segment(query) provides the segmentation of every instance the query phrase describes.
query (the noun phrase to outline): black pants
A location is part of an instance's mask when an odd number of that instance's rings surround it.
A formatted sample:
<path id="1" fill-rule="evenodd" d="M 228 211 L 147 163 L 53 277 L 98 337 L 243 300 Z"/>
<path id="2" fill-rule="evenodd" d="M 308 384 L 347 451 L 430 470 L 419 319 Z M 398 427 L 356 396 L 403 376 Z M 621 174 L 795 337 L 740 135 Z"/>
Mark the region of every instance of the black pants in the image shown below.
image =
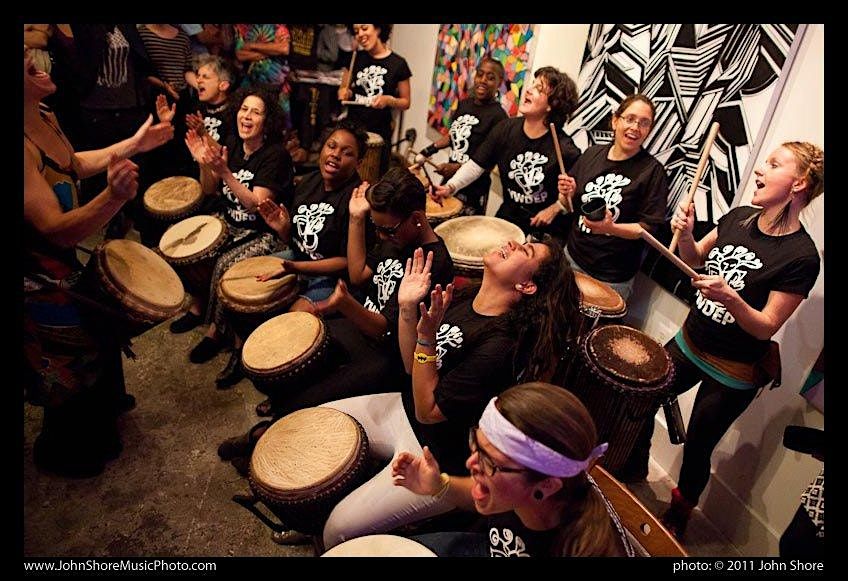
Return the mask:
<path id="1" fill-rule="evenodd" d="M 403 369 L 400 356 L 392 346 L 369 340 L 347 319 L 333 319 L 326 322 L 330 340 L 326 357 L 299 385 L 281 389 L 271 394 L 275 417 L 281 417 L 298 410 L 345 398 L 363 395 L 401 391 L 409 385 L 410 379 Z M 390 337 L 387 341 L 398 340 Z"/>
<path id="2" fill-rule="evenodd" d="M 799 505 L 794 517 L 781 537 L 779 543 L 779 555 L 783 558 L 822 558 L 824 554 L 824 539 L 816 536 L 817 530 L 816 526 L 810 518 L 803 505 Z"/>
<path id="3" fill-rule="evenodd" d="M 687 358 L 672 338 L 665 346 L 672 359 L 675 373 L 675 380 L 671 388 L 678 395 L 684 393 L 701 381 L 689 421 L 682 465 L 678 483 L 678 487 L 683 496 L 693 504 L 697 503 L 709 479 L 711 454 L 727 430 L 755 398 L 758 390 L 754 389 L 743 390 L 730 388 L 719 383 L 706 374 Z M 653 414 L 638 436 L 626 464 L 627 468 L 647 467 L 654 425 Z"/>

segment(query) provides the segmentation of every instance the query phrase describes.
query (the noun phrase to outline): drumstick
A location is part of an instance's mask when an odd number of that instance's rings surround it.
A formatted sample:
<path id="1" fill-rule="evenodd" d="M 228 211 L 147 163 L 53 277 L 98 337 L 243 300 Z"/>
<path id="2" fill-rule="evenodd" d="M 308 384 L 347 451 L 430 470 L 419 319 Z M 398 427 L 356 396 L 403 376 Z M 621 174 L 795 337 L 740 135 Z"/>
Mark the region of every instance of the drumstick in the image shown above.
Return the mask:
<path id="1" fill-rule="evenodd" d="M 93 255 L 94 251 L 81 245 L 77 245 L 75 246 L 76 250 L 77 250 L 81 251 L 89 255 Z"/>
<path id="2" fill-rule="evenodd" d="M 366 103 L 359 102 L 352 100 L 344 100 L 340 102 L 342 103 L 341 104 L 346 106 L 351 105 L 356 105 L 370 107 L 370 105 Z"/>
<path id="3" fill-rule="evenodd" d="M 557 135 L 555 123 L 550 123 L 550 129 L 552 137 L 561 174 L 567 175 L 564 165 L 559 141 Z M 570 197 L 566 195 L 566 208 L 568 212 L 574 212 L 572 202 Z"/>
<path id="4" fill-rule="evenodd" d="M 357 50 L 354 48 L 351 55 L 351 59 L 348 72 L 349 77 L 348 82 L 348 88 L 352 87 L 353 81 L 353 72 L 355 60 L 356 58 Z"/>
<path id="5" fill-rule="evenodd" d="M 640 229 L 640 237 L 656 249 L 676 266 L 691 278 L 697 278 L 699 277 L 698 273 L 677 256 L 674 254 L 659 241 L 644 229 Z"/>
<path id="6" fill-rule="evenodd" d="M 687 211 L 693 200 L 707 163 L 710 151 L 719 129 L 720 125 L 718 122 L 713 122 L 702 150 L 701 156 L 687 196 L 683 204 Z M 680 238 L 682 231 L 676 229 L 668 249 L 670 252 L 674 253 Z"/>
<path id="7" fill-rule="evenodd" d="M 424 162 L 430 165 L 438 170 L 439 166 L 433 162 L 428 157 L 424 156 Z M 420 152 L 413 150 L 415 149 L 409 148 L 409 152 L 416 156 L 421 154 L 420 153 Z"/>

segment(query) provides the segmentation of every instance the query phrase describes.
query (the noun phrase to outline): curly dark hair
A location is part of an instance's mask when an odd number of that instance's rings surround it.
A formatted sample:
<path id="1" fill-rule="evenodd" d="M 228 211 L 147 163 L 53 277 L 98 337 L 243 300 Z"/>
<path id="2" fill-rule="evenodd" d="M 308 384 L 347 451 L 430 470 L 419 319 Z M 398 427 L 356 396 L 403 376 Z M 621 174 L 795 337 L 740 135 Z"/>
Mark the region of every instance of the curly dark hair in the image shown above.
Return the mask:
<path id="1" fill-rule="evenodd" d="M 355 139 L 357 146 L 357 158 L 361 160 L 367 151 L 367 144 L 368 136 L 366 131 L 360 123 L 350 119 L 344 119 L 325 128 L 320 141 L 323 146 L 332 134 L 338 131 L 345 131 L 351 134 Z"/>
<path id="2" fill-rule="evenodd" d="M 375 24 L 377 23 L 371 25 L 379 30 L 378 36 L 380 40 L 384 43 L 388 42 L 392 32 L 394 24 Z M 355 35 L 355 32 L 353 28 L 354 24 L 350 23 L 347 26 L 349 32 L 353 35 Z"/>
<path id="3" fill-rule="evenodd" d="M 263 125 L 263 135 L 266 143 L 283 143 L 285 120 L 283 111 L 279 104 L 278 97 L 279 91 L 275 87 L 265 84 L 255 84 L 249 87 L 244 87 L 238 90 L 230 101 L 230 107 L 233 125 L 237 123 L 237 115 L 245 99 L 250 96 L 255 96 L 263 101 L 265 108 L 265 113 Z"/>
<path id="4" fill-rule="evenodd" d="M 397 167 L 392 167 L 385 173 L 377 184 L 370 188 L 366 195 L 373 211 L 382 212 L 387 212 L 398 218 L 406 218 L 416 211 L 424 211 L 426 203 L 426 191 L 418 178 L 405 168 Z"/>
<path id="5" fill-rule="evenodd" d="M 537 70 L 534 75 L 535 79 L 541 77 L 548 86 L 548 101 L 551 111 L 547 113 L 546 123 L 554 123 L 557 128 L 561 128 L 571 117 L 572 113 L 576 110 L 578 102 L 578 92 L 575 82 L 566 74 L 551 66 L 546 66 Z"/>

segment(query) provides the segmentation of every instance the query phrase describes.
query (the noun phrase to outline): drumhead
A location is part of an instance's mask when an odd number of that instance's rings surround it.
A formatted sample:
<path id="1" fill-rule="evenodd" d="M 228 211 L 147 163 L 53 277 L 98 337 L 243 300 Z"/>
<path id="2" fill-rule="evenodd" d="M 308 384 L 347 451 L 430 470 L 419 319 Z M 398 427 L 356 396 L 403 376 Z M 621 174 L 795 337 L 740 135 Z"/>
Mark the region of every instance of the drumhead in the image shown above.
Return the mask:
<path id="1" fill-rule="evenodd" d="M 256 276 L 279 268 L 281 259 L 271 256 L 261 256 L 244 259 L 238 262 L 228 269 L 221 279 L 219 288 L 222 295 L 234 302 L 248 305 L 267 304 L 288 293 L 290 286 L 296 282 L 298 276 L 294 274 L 287 274 L 280 278 L 262 282 L 256 280 Z"/>
<path id="2" fill-rule="evenodd" d="M 461 200 L 453 196 L 443 199 L 441 206 L 428 196 L 426 200 L 426 206 L 425 210 L 428 218 L 447 219 L 459 215 L 463 208 L 463 204 Z"/>
<path id="3" fill-rule="evenodd" d="M 367 132 L 367 147 L 376 147 L 384 145 L 384 140 L 382 136 L 376 133 L 371 132 Z"/>
<path id="4" fill-rule="evenodd" d="M 145 192 L 143 198 L 144 207 L 150 212 L 165 215 L 179 215 L 189 210 L 201 201 L 202 195 L 201 184 L 194 178 L 183 176 L 173 176 L 161 180 L 151 185 Z"/>
<path id="5" fill-rule="evenodd" d="M 243 365 L 250 370 L 262 373 L 293 365 L 310 355 L 323 339 L 325 331 L 322 321 L 311 313 L 301 312 L 292 312 L 276 316 L 260 325 L 248 338 L 243 345 L 242 354 Z"/>
<path id="6" fill-rule="evenodd" d="M 500 247 L 510 239 L 522 245 L 526 238 L 522 230 L 518 226 L 500 218 L 485 216 L 465 216 L 450 219 L 435 227 L 434 231 L 443 239 L 455 264 L 461 267 L 483 269 L 483 257 L 490 252 Z"/>
<path id="7" fill-rule="evenodd" d="M 172 267 L 153 251 L 139 243 L 124 239 L 115 239 L 107 242 L 100 247 L 101 258 L 98 262 L 102 267 L 102 274 L 116 287 L 144 305 L 172 314 L 181 308 L 185 295 L 182 283 Z"/>
<path id="8" fill-rule="evenodd" d="M 168 228 L 160 239 L 159 250 L 167 259 L 188 259 L 192 257 L 201 257 L 215 247 L 226 232 L 226 223 L 216 216 L 208 215 L 200 215 L 185 219 Z"/>
<path id="9" fill-rule="evenodd" d="M 436 557 L 438 556 L 425 546 L 411 539 L 394 535 L 379 534 L 377 535 L 369 535 L 352 539 L 339 544 L 322 554 L 321 557 Z"/>
<path id="10" fill-rule="evenodd" d="M 600 310 L 602 316 L 621 316 L 626 310 L 626 304 L 620 294 L 607 284 L 581 272 L 574 272 L 575 280 L 581 293 L 581 300 L 582 304 L 596 308 Z"/>
<path id="11" fill-rule="evenodd" d="M 631 384 L 657 385 L 667 378 L 671 368 L 671 361 L 664 347 L 652 338 L 638 330 L 621 325 L 606 325 L 596 329 L 587 336 L 586 345 L 589 356 L 596 366 L 610 374 Z"/>
<path id="12" fill-rule="evenodd" d="M 273 424 L 260 438 L 252 454 L 250 466 L 251 477 L 266 491 L 282 499 L 288 496 L 299 495 L 319 488 L 346 473 L 357 458 L 362 442 L 359 426 L 352 417 L 335 409 L 324 407 L 315 407 L 297 411 L 284 417 Z"/>

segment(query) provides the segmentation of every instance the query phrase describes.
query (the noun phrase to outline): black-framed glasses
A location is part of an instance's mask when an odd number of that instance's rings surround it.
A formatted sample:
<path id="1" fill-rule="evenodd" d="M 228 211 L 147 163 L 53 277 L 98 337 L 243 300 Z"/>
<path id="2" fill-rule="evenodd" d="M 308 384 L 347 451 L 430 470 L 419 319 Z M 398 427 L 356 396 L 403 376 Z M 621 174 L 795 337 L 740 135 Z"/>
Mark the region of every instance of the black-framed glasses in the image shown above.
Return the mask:
<path id="1" fill-rule="evenodd" d="M 385 235 L 389 237 L 394 237 L 399 229 L 408 218 L 408 217 L 401 220 L 395 225 L 390 227 L 378 225 L 373 219 L 370 215 L 369 218 L 376 231 Z"/>
<path id="2" fill-rule="evenodd" d="M 653 121 L 649 119 L 645 118 L 640 118 L 631 114 L 627 115 L 619 116 L 619 119 L 623 121 L 627 125 L 637 125 L 641 129 L 645 130 L 651 128 Z"/>
<path id="3" fill-rule="evenodd" d="M 477 439 L 476 432 L 479 426 L 474 426 L 469 429 L 469 447 L 472 454 L 476 453 L 481 470 L 486 475 L 492 477 L 498 472 L 507 473 L 519 473 L 528 472 L 531 470 L 524 468 L 516 468 L 503 466 L 496 464 L 492 458 L 479 446 Z"/>

